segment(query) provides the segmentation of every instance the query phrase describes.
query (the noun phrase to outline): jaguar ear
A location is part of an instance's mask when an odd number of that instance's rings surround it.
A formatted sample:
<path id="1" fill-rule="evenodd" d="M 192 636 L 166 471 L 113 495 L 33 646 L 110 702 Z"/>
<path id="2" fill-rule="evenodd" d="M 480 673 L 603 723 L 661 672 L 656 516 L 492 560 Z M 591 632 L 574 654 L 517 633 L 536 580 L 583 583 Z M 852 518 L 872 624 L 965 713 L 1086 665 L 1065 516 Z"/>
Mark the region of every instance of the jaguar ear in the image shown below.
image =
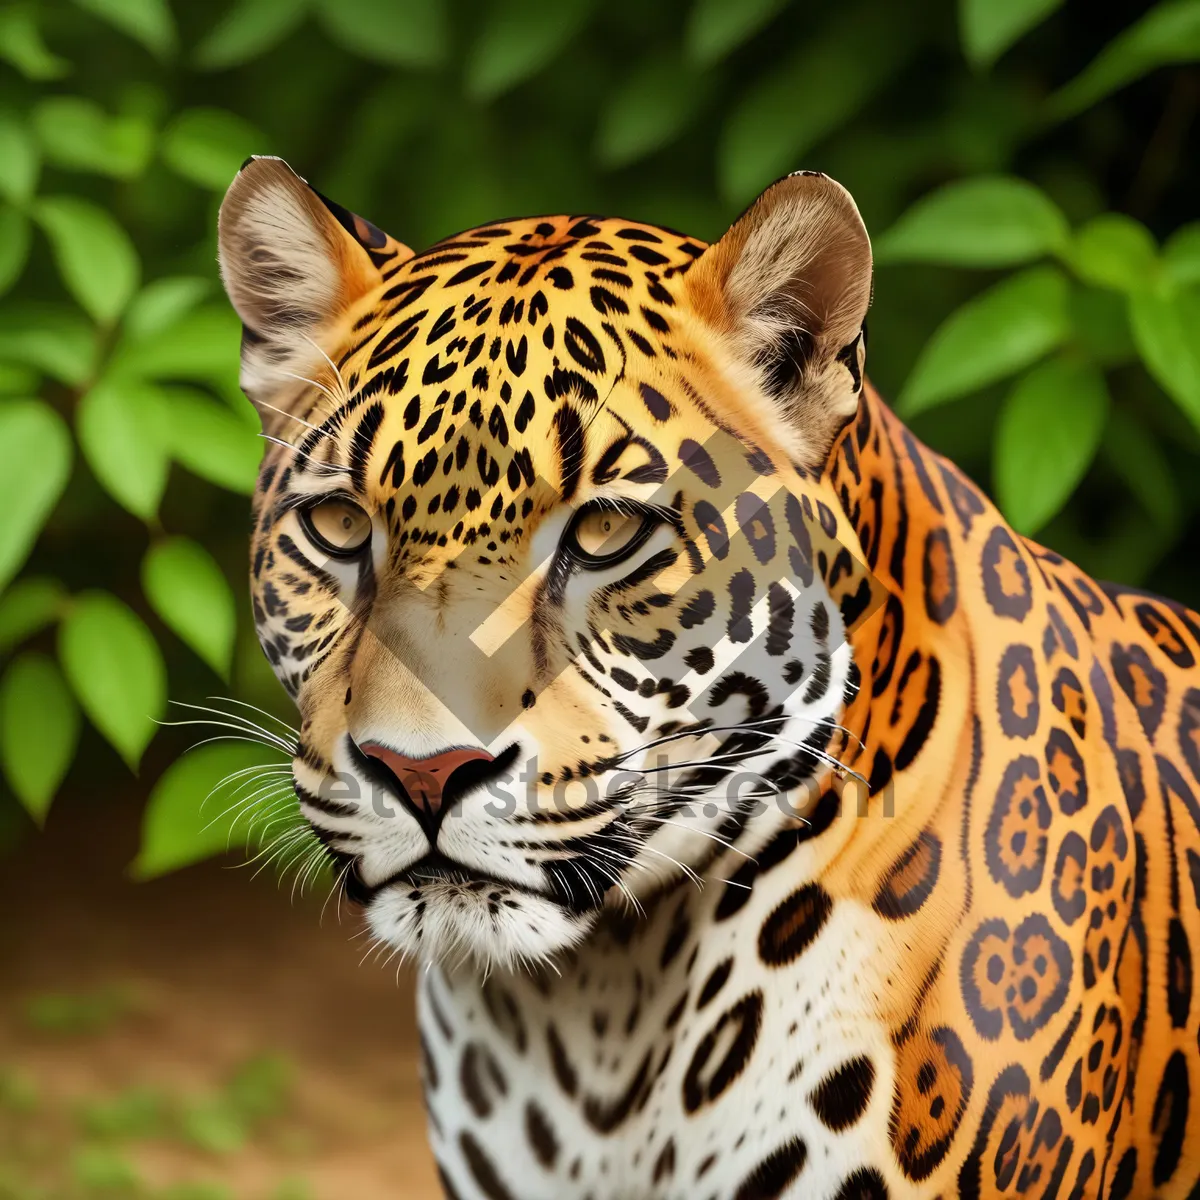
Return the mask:
<path id="1" fill-rule="evenodd" d="M 357 301 L 382 284 L 385 270 L 411 257 L 412 252 L 366 221 L 323 197 L 278 157 L 254 157 L 246 161 L 225 195 L 218 219 L 219 264 L 224 287 L 244 326 L 241 385 L 252 401 L 267 401 L 282 389 L 290 388 L 305 365 L 321 358 L 321 350 L 313 343 Z"/>
<path id="2" fill-rule="evenodd" d="M 871 299 L 872 263 L 869 237 L 853 199 L 843 186 L 819 173 L 800 172 L 769 186 L 723 237 L 703 254 L 687 277 L 698 310 L 728 335 L 737 363 L 750 371 L 756 385 L 785 422 L 796 458 L 814 468 L 823 462 L 839 430 L 855 413 L 863 383 L 865 351 L 864 320 Z"/>

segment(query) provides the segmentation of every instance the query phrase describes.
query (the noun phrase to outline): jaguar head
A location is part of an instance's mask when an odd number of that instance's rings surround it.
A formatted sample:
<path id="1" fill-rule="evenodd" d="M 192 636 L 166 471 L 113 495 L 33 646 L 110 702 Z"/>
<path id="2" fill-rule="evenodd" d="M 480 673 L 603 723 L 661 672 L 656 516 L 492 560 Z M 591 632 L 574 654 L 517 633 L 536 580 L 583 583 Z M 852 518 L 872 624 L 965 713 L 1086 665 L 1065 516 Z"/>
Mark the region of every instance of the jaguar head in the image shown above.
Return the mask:
<path id="1" fill-rule="evenodd" d="M 336 861 L 377 937 L 404 951 L 511 965 L 543 959 L 582 939 L 606 910 L 631 909 L 688 876 L 699 880 L 730 847 L 749 855 L 783 827 L 797 824 L 834 758 L 837 720 L 856 675 L 845 630 L 870 584 L 823 466 L 837 434 L 856 412 L 863 384 L 863 323 L 872 288 L 869 239 L 849 193 L 821 174 L 795 174 L 770 187 L 715 245 L 634 221 L 562 216 L 493 223 L 415 253 L 315 191 L 278 159 L 257 158 L 242 167 L 220 210 L 220 268 L 243 325 L 242 381 L 270 439 L 255 499 L 251 584 L 260 644 L 302 715 L 293 776 L 302 812 Z"/>

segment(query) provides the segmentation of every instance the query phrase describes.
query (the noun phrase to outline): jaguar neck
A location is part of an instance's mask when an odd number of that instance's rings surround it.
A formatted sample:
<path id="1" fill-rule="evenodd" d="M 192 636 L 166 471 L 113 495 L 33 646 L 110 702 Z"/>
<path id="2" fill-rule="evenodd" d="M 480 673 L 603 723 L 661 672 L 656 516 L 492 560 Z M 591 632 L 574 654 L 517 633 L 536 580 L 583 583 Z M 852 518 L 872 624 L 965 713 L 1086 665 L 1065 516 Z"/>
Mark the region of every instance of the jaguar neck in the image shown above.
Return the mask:
<path id="1" fill-rule="evenodd" d="M 973 704 L 971 645 L 959 605 L 954 553 L 969 523 L 960 521 L 964 512 L 983 512 L 987 502 L 955 468 L 922 445 L 867 384 L 856 415 L 835 444 L 826 473 L 855 550 L 871 580 L 873 603 L 847 625 L 861 685 L 845 711 L 842 761 L 862 778 L 853 806 L 842 796 L 842 815 L 857 818 L 854 833 L 869 843 L 895 836 L 895 825 L 918 826 L 945 789 L 947 763 L 969 759 Z"/>

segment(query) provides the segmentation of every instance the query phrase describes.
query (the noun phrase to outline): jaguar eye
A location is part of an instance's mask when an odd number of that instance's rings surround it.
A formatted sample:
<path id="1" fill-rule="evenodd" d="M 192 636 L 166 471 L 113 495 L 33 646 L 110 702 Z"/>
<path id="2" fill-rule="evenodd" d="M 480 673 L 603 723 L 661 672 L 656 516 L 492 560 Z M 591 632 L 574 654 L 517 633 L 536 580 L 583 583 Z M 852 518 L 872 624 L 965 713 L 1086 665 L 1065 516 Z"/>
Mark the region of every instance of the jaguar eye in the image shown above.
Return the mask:
<path id="1" fill-rule="evenodd" d="M 614 565 L 633 554 L 646 540 L 657 524 L 650 516 L 640 513 L 623 513 L 607 505 L 587 505 L 582 508 L 569 528 L 565 542 L 566 549 L 577 562 L 586 569 L 598 569 Z"/>
<path id="2" fill-rule="evenodd" d="M 370 517 L 363 509 L 351 501 L 338 497 L 319 502 L 301 511 L 301 520 L 306 533 L 318 548 L 333 557 L 351 558 L 364 548 L 369 541 L 372 529 Z"/>

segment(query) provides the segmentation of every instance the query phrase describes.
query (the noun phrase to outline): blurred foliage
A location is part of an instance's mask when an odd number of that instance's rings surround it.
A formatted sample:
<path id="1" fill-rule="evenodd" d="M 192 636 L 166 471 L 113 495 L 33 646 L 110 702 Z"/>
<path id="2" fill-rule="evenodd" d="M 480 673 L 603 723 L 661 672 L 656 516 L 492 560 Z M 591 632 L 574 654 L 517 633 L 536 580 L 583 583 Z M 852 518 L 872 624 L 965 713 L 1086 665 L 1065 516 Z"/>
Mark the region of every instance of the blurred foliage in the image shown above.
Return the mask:
<path id="1" fill-rule="evenodd" d="M 30 997 L 25 1007 L 25 1022 L 31 1029 L 56 1034 L 92 1034 L 104 1030 L 137 1008 L 136 998 L 124 987 L 110 986 L 95 991 L 78 993 L 42 993 Z"/>
<path id="2" fill-rule="evenodd" d="M 237 1065 L 220 1087 L 199 1094 L 138 1083 L 115 1092 L 44 1096 L 38 1081 L 26 1073 L 0 1068 L 0 1200 L 135 1200 L 231 1200 L 235 1193 L 226 1183 L 205 1177 L 251 1145 L 270 1147 L 287 1157 L 287 1148 L 305 1140 L 294 1116 L 293 1063 L 277 1054 L 260 1054 Z M 194 1174 L 198 1163 L 203 1176 L 157 1186 L 147 1183 L 140 1160 L 145 1147 L 176 1150 L 173 1174 Z M 312 1193 L 305 1181 L 289 1174 L 256 1195 L 265 1200 L 310 1200 Z M 91 998 L 79 998 L 78 1007 L 87 1008 Z M 35 1025 L 41 1031 L 62 1029 Z M 70 997 L 54 997 L 57 1004 Z"/>
<path id="3" fill-rule="evenodd" d="M 239 325 L 221 297 L 215 270 L 215 214 L 222 192 L 248 153 L 279 153 L 328 194 L 416 246 L 501 215 L 559 211 L 620 213 L 714 238 L 771 179 L 801 166 L 826 170 L 854 192 L 875 239 L 878 268 L 869 366 L 876 383 L 922 435 L 990 488 L 1011 521 L 1096 573 L 1199 603 L 1200 225 L 1196 223 L 1200 0 L 1134 0 L 1122 7 L 1050 0 L 662 0 L 222 0 L 214 5 L 150 0 L 29 0 L 0 4 L 0 502 L 0 764 L 11 792 L 0 830 L 19 806 L 40 824 L 62 787 L 103 794 L 128 786 L 127 768 L 156 778 L 135 875 L 170 871 L 244 837 L 268 861 L 301 847 L 286 789 L 287 727 L 228 701 L 230 741 L 177 759 L 191 729 L 156 733 L 170 695 L 194 699 L 216 690 L 278 713 L 281 697 L 256 648 L 244 596 L 247 502 L 261 448 L 255 416 L 236 387 Z M 207 715 L 181 709 L 183 725 Z"/>

